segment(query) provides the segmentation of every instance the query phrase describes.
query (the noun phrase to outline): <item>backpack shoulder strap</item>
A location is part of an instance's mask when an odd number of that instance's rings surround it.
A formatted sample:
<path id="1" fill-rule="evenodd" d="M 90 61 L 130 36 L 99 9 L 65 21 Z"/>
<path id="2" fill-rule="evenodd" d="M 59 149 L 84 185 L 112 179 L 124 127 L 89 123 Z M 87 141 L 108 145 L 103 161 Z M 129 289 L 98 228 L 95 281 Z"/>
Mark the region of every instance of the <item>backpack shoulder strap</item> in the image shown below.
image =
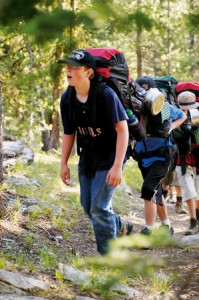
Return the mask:
<path id="1" fill-rule="evenodd" d="M 75 96 L 75 88 L 71 86 L 68 86 L 68 87 L 63 96 L 63 100 L 62 98 L 63 104 L 64 104 L 68 105 L 69 113 L 69 122 L 71 122 L 72 118 L 73 104 L 73 100 Z"/>
<path id="2" fill-rule="evenodd" d="M 92 87 L 91 88 L 91 95 L 90 95 L 92 99 L 92 123 L 95 124 L 96 124 L 97 118 L 97 107 L 99 103 L 101 105 L 103 102 L 103 95 L 104 89 L 106 85 L 106 83 L 101 81 L 100 75 L 93 83 Z"/>

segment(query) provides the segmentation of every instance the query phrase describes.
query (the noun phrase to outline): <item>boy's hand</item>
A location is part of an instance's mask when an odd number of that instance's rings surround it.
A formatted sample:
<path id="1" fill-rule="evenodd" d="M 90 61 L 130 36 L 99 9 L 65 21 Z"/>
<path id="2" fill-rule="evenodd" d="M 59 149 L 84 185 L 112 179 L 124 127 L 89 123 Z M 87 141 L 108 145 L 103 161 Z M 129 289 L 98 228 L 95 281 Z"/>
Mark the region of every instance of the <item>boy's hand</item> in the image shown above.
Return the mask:
<path id="1" fill-rule="evenodd" d="M 108 183 L 111 188 L 112 186 L 112 188 L 117 186 L 117 185 L 121 183 L 122 173 L 122 169 L 121 167 L 117 167 L 113 165 L 111 169 L 109 171 L 106 178 L 106 182 Z"/>
<path id="2" fill-rule="evenodd" d="M 61 165 L 61 170 L 60 175 L 63 183 L 68 186 L 69 184 L 70 186 L 70 170 L 68 166 L 67 165 L 63 165 L 62 167 Z"/>

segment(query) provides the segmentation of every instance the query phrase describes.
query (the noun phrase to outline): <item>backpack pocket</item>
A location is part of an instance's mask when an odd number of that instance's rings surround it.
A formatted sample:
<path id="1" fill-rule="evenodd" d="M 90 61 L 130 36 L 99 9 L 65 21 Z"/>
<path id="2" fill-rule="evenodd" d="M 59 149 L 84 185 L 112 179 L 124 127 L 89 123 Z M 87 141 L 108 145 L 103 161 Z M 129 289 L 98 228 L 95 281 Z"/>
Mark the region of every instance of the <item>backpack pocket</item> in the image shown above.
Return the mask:
<path id="1" fill-rule="evenodd" d="M 139 123 L 137 127 L 133 128 L 129 127 L 129 131 L 130 137 L 131 137 L 137 141 L 141 141 L 145 139 L 146 137 L 146 122 L 144 118 L 143 118 L 141 114 L 139 117 Z"/>

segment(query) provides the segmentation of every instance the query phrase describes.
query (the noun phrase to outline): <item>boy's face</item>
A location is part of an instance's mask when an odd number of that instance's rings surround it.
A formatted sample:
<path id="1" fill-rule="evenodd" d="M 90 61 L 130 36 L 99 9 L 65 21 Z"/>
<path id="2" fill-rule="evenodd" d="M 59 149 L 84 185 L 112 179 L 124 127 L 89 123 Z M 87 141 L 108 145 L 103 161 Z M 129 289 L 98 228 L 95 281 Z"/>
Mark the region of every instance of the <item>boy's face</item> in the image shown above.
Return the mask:
<path id="1" fill-rule="evenodd" d="M 83 66 L 73 66 L 68 64 L 67 66 L 67 70 L 66 71 L 68 84 L 71 86 L 76 86 L 82 82 L 83 79 L 84 81 L 87 77 L 87 69 Z"/>

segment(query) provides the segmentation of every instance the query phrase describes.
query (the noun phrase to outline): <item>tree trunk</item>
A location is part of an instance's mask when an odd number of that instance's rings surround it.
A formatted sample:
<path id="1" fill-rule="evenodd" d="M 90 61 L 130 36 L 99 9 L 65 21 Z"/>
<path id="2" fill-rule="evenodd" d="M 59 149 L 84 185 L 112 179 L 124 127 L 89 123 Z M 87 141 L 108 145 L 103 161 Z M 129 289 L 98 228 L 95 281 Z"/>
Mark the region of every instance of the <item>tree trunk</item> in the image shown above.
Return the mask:
<path id="1" fill-rule="evenodd" d="M 193 77 L 196 66 L 195 63 L 191 62 L 193 61 L 192 59 L 192 55 L 195 44 L 195 36 L 193 32 L 190 32 L 189 36 L 190 36 L 189 52 L 190 56 L 190 73 Z M 191 12 L 192 11 L 194 11 L 194 4 L 193 0 L 190 0 L 189 4 Z"/>
<path id="2" fill-rule="evenodd" d="M 33 135 L 32 131 L 33 119 L 33 112 L 34 110 L 32 106 L 33 106 L 34 92 L 34 82 L 31 82 L 30 87 L 30 100 L 27 100 L 31 102 L 27 104 L 30 105 L 29 116 L 29 121 L 28 134 L 27 141 L 29 146 L 30 146 L 32 141 Z M 28 36 L 27 37 L 27 45 L 29 56 L 29 69 L 31 74 L 33 74 L 34 62 L 34 54 L 32 48 L 32 47 L 29 41 Z"/>
<path id="3" fill-rule="evenodd" d="M 0 185 L 3 181 L 3 138 L 2 121 L 2 85 L 3 83 L 0 79 Z"/>
<path id="4" fill-rule="evenodd" d="M 170 29 L 168 26 L 167 32 L 167 46 L 168 60 L 168 64 L 167 68 L 168 76 L 172 75 L 171 74 L 171 50 L 170 35 Z M 169 21 L 170 15 L 170 0 L 168 0 L 167 5 L 167 15 Z M 171 25 L 167 25 L 169 26 Z"/>
<path id="5" fill-rule="evenodd" d="M 137 43 L 136 47 L 137 59 L 137 71 L 138 77 L 142 76 L 142 59 L 141 44 L 141 30 L 137 29 Z"/>
<path id="6" fill-rule="evenodd" d="M 55 107 L 57 107 L 56 102 L 59 101 L 60 97 L 59 83 L 60 77 L 60 72 L 56 72 L 51 74 L 52 79 L 54 83 L 54 85 L 52 93 L 53 105 L 53 109 L 46 117 L 46 124 L 52 126 L 52 130 L 46 129 L 42 132 L 42 139 L 43 145 L 42 149 L 43 151 L 47 151 L 53 148 L 54 149 L 58 149 L 59 147 L 59 139 L 60 133 L 59 135 L 60 129 L 60 117 L 59 110 Z M 59 58 L 60 60 L 61 49 L 59 45 L 57 43 L 55 54 L 55 60 L 56 62 Z"/>
<path id="7" fill-rule="evenodd" d="M 141 36 L 142 32 L 138 25 L 137 26 L 137 30 L 136 35 L 137 33 L 136 43 L 136 47 L 137 63 L 137 73 L 138 77 L 142 76 L 142 59 L 141 42 Z M 141 2 L 140 0 L 137 0 L 137 8 L 139 9 Z"/>
<path id="8" fill-rule="evenodd" d="M 60 124 L 59 120 L 60 118 L 59 111 L 55 111 L 54 114 L 54 116 L 52 122 L 52 127 L 49 143 L 49 149 L 58 149 L 59 147 L 59 140 Z"/>

